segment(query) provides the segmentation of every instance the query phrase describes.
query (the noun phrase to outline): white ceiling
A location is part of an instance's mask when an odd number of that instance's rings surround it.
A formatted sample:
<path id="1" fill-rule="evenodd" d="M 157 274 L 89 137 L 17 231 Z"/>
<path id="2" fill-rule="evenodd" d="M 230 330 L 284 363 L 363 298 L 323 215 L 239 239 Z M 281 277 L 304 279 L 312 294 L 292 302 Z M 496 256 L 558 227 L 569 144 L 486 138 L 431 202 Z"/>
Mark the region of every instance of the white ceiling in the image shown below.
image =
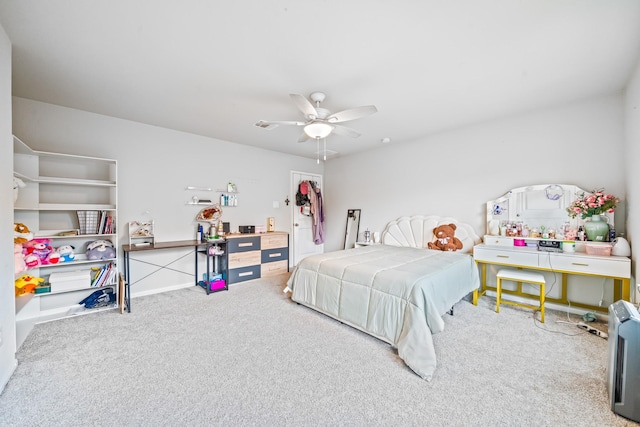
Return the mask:
<path id="1" fill-rule="evenodd" d="M 332 134 L 327 140 L 328 148 L 343 155 L 380 146 L 382 138 L 391 138 L 393 144 L 412 141 L 432 133 L 498 117 L 617 92 L 623 89 L 638 59 L 640 48 L 640 0 L 373 0 L 54 0 L 0 0 L 0 21 L 13 44 L 13 91 L 16 96 L 240 143 L 315 158 L 315 142 L 297 143 L 301 128 L 280 126 L 270 131 L 253 126 L 259 120 L 300 120 L 304 118 L 287 94 L 323 91 L 328 95 L 322 106 L 333 112 L 362 105 L 375 104 L 379 112 L 345 124 L 363 134 L 358 140 Z"/>

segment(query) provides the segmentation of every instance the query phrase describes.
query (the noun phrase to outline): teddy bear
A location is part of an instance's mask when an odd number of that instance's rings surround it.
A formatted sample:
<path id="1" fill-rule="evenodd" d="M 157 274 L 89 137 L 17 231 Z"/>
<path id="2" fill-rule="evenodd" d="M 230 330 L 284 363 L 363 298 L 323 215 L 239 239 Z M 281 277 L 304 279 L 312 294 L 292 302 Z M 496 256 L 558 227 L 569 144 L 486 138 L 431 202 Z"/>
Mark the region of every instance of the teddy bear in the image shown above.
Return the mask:
<path id="1" fill-rule="evenodd" d="M 433 233 L 436 239 L 434 242 L 428 242 L 428 248 L 431 249 L 445 251 L 452 251 L 461 250 L 463 246 L 462 242 L 454 236 L 456 228 L 457 228 L 455 224 L 443 224 L 433 228 Z"/>
<path id="2" fill-rule="evenodd" d="M 43 278 L 36 277 L 26 274 L 15 280 L 14 284 L 15 286 L 15 296 L 19 296 L 27 293 L 31 293 L 35 292 L 35 289 L 38 284 L 44 282 Z"/>
<path id="3" fill-rule="evenodd" d="M 14 223 L 14 243 L 21 243 L 19 244 L 25 243 L 33 239 L 33 235 L 25 224 L 21 223 Z"/>
<path id="4" fill-rule="evenodd" d="M 88 260 L 99 260 L 110 259 L 115 258 L 116 254 L 115 249 L 111 241 L 105 240 L 98 240 L 91 242 L 87 246 L 86 253 Z"/>

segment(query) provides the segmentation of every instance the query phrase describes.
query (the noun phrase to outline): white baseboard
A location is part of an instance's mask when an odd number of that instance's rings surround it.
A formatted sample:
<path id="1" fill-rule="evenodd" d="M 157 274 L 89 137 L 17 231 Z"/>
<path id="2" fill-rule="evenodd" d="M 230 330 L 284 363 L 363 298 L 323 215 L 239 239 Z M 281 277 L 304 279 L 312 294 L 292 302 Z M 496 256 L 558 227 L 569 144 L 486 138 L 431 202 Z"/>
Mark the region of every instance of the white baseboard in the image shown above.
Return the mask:
<path id="1" fill-rule="evenodd" d="M 132 292 L 131 296 L 132 300 L 134 298 L 162 293 L 171 291 L 178 290 L 195 286 L 195 282 L 191 281 L 190 282 L 159 288 L 134 293 Z"/>
<path id="2" fill-rule="evenodd" d="M 595 314 L 598 319 L 604 321 L 608 321 L 608 314 L 601 312 L 594 312 L 584 308 L 577 307 L 549 302 L 545 302 L 545 309 L 549 309 L 561 312 L 573 314 L 581 316 L 589 312 Z M 535 304 L 535 299 L 519 297 L 519 296 L 503 293 L 502 299 L 505 300 L 521 303 L 531 304 Z M 495 291 L 487 290 L 486 295 L 496 299 Z"/>

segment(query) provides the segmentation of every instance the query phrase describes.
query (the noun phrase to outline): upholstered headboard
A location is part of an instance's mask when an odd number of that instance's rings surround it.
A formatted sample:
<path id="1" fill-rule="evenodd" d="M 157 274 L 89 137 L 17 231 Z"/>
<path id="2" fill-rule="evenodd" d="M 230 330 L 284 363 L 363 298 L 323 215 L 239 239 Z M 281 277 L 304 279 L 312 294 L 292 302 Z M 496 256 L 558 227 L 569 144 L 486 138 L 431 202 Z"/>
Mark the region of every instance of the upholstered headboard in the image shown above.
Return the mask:
<path id="1" fill-rule="evenodd" d="M 426 248 L 428 242 L 436 241 L 432 230 L 440 224 L 455 224 L 456 228 L 455 235 L 463 244 L 462 252 L 470 252 L 475 244 L 481 243 L 481 239 L 469 224 L 463 223 L 449 217 L 429 216 L 416 215 L 409 217 L 408 216 L 402 217 L 388 223 L 382 234 L 382 243 L 387 245 Z"/>

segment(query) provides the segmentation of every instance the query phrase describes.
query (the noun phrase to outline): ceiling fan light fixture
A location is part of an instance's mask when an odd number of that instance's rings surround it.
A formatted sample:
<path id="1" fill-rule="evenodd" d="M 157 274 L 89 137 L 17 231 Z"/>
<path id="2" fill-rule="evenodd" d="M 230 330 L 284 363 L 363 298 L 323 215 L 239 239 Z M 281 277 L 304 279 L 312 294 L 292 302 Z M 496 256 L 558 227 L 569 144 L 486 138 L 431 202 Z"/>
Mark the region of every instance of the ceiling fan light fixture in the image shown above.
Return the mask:
<path id="1" fill-rule="evenodd" d="M 333 127 L 325 123 L 312 123 L 304 126 L 304 132 L 311 138 L 315 139 L 319 139 L 326 138 L 330 134 L 333 129 Z"/>

